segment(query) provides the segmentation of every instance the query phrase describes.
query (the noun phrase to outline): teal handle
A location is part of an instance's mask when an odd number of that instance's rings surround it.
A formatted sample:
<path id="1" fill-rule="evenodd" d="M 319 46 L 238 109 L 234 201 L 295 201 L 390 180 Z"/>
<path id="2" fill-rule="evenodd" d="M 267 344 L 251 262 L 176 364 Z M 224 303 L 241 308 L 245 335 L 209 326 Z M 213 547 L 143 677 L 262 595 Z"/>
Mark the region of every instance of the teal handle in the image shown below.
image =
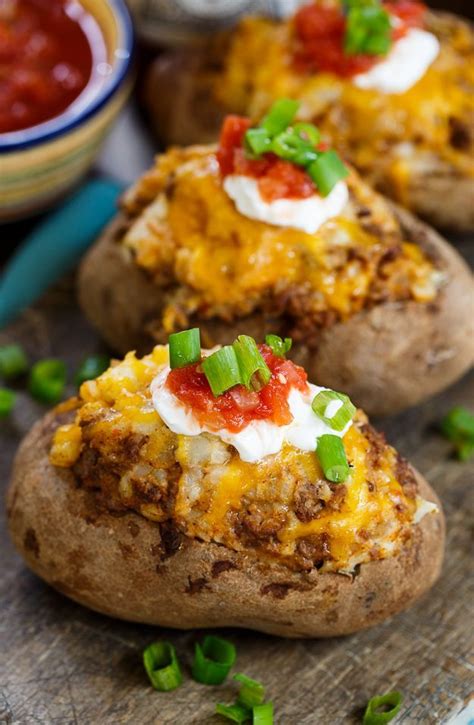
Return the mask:
<path id="1" fill-rule="evenodd" d="M 88 247 L 93 243 L 105 225 L 116 213 L 118 196 L 123 190 L 123 186 L 113 181 L 98 179 L 87 183 L 59 209 L 48 216 L 45 221 L 38 225 L 26 239 L 11 259 L 0 277 L 0 329 L 10 322 L 28 306 L 34 302 L 60 277 L 74 267 Z"/>

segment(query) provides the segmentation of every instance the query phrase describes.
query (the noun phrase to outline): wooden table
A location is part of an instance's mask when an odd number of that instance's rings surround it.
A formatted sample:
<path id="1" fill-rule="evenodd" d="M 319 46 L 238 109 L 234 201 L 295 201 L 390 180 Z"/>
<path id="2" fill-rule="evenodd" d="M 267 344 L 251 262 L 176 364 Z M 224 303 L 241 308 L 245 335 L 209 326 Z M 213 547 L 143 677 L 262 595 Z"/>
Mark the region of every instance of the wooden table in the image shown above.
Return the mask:
<path id="1" fill-rule="evenodd" d="M 238 670 L 262 680 L 275 704 L 276 722 L 280 725 L 331 725 L 360 722 L 361 711 L 369 697 L 396 688 L 406 695 L 399 723 L 467 723 L 474 718 L 474 700 L 468 705 L 474 691 L 474 634 L 472 561 L 474 521 L 474 463 L 461 464 L 450 458 L 450 446 L 436 431 L 436 423 L 454 404 L 474 404 L 474 373 L 446 392 L 413 411 L 378 422 L 389 438 L 425 475 L 443 500 L 448 522 L 448 545 L 443 577 L 428 596 L 408 612 L 372 630 L 354 636 L 328 641 L 288 641 L 247 631 L 224 631 L 238 645 Z M 29 572 L 11 546 L 2 517 L 0 547 L 0 722 L 97 725 L 134 724 L 184 725 L 225 722 L 213 715 L 214 702 L 232 702 L 232 687 L 210 688 L 194 683 L 188 675 L 194 641 L 202 632 L 182 633 L 114 621 L 84 609 L 52 590 Z M 82 317 L 74 301 L 73 277 L 66 279 L 8 329 L 0 333 L 0 344 L 13 340 L 23 343 L 33 358 L 50 355 L 63 358 L 72 372 L 84 355 L 102 349 L 100 341 Z M 156 693 L 149 685 L 140 662 L 144 646 L 159 637 L 173 640 L 186 667 L 186 683 L 173 694 Z M 43 410 L 22 393 L 13 420 L 0 423 L 0 483 L 6 488 L 11 463 L 18 441 Z M 116 174 L 117 149 L 130 137 L 130 117 L 126 117 L 111 140 L 102 167 Z M 144 146 L 134 159 L 138 167 L 130 170 L 130 158 L 122 168 L 135 175 L 149 161 L 150 149 Z M 474 240 L 458 240 L 460 251 L 474 263 Z"/>

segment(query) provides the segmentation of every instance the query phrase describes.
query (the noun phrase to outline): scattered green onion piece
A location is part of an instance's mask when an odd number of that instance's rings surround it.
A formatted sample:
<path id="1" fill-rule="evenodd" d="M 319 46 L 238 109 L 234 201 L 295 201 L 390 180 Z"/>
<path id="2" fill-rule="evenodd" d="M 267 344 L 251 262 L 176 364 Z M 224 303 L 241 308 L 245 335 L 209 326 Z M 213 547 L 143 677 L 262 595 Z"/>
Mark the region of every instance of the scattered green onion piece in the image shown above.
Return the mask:
<path id="1" fill-rule="evenodd" d="M 170 691 L 175 689 L 182 684 L 182 675 L 174 646 L 170 642 L 163 641 L 151 644 L 144 650 L 143 657 L 144 666 L 152 685 L 156 690 L 163 691 Z"/>
<path id="2" fill-rule="evenodd" d="M 386 55 L 391 47 L 392 41 L 391 35 L 392 29 L 389 14 L 382 6 L 367 6 L 351 7 L 347 15 L 344 48 L 346 55 L 364 54 L 373 55 Z"/>
<path id="3" fill-rule="evenodd" d="M 257 705 L 263 704 L 265 694 L 263 685 L 259 682 L 241 673 L 238 673 L 232 678 L 241 685 L 237 701 L 238 704 L 250 709 Z"/>
<path id="4" fill-rule="evenodd" d="M 314 147 L 294 133 L 293 129 L 289 128 L 273 138 L 271 149 L 278 157 L 301 166 L 307 166 L 318 157 L 318 153 Z"/>
<path id="5" fill-rule="evenodd" d="M 441 427 L 442 431 L 450 440 L 455 441 L 460 438 L 465 437 L 470 438 L 474 438 L 474 415 L 470 413 L 468 409 L 462 406 L 456 406 L 445 416 L 441 423 Z"/>
<path id="6" fill-rule="evenodd" d="M 317 159 L 310 164 L 307 169 L 309 175 L 312 179 L 323 197 L 328 195 L 339 181 L 347 177 L 349 172 L 337 153 L 333 149 L 319 154 Z"/>
<path id="7" fill-rule="evenodd" d="M 403 697 L 400 692 L 393 691 L 382 696 L 376 696 L 370 699 L 364 714 L 363 721 L 363 725 L 383 725 L 391 721 L 398 713 L 401 707 L 403 701 Z"/>
<path id="8" fill-rule="evenodd" d="M 474 440 L 466 440 L 468 441 L 463 441 L 456 444 L 456 455 L 459 460 L 463 462 L 466 462 L 471 459 L 474 455 Z"/>
<path id="9" fill-rule="evenodd" d="M 236 651 L 234 645 L 230 642 L 226 640 L 212 635 L 207 635 L 204 639 L 202 646 L 196 642 L 195 651 L 195 656 L 192 668 L 192 675 L 195 680 L 204 684 L 211 685 L 217 685 L 222 683 L 226 678 L 236 659 Z"/>
<path id="10" fill-rule="evenodd" d="M 29 383 L 29 390 L 32 396 L 39 401 L 48 404 L 53 404 L 59 402 L 63 394 L 66 382 L 66 366 L 61 360 L 53 359 L 45 359 L 34 364 L 30 372 Z"/>
<path id="11" fill-rule="evenodd" d="M 336 483 L 342 483 L 348 478 L 350 470 L 347 460 L 343 443 L 340 437 L 330 434 L 324 434 L 317 439 L 317 452 L 322 469 L 327 480 Z"/>
<path id="12" fill-rule="evenodd" d="M 216 704 L 216 714 L 221 715 L 231 721 L 238 723 L 244 723 L 250 720 L 252 716 L 251 712 L 244 707 L 240 705 L 236 704 L 230 706 L 220 703 Z"/>
<path id="13" fill-rule="evenodd" d="M 203 359 L 201 365 L 202 369 L 208 381 L 214 396 L 217 397 L 229 389 L 242 382 L 238 359 L 235 350 L 233 346 L 225 346 Z"/>
<path id="14" fill-rule="evenodd" d="M 258 156 L 270 151 L 272 146 L 272 140 L 268 132 L 265 128 L 250 128 L 245 135 L 245 142 L 252 153 Z"/>
<path id="15" fill-rule="evenodd" d="M 169 335 L 169 351 L 170 365 L 171 369 L 180 368 L 199 361 L 201 356 L 200 332 L 199 328 L 194 328 Z"/>
<path id="16" fill-rule="evenodd" d="M 299 122 L 292 126 L 294 132 L 299 138 L 315 147 L 320 141 L 320 133 L 317 127 L 311 123 Z"/>
<path id="17" fill-rule="evenodd" d="M 268 114 L 261 120 L 260 127 L 265 129 L 272 138 L 278 134 L 286 130 L 293 120 L 298 110 L 300 103 L 294 99 L 282 98 L 275 102 L 271 107 Z"/>
<path id="18" fill-rule="evenodd" d="M 0 377 L 1 377 L 7 380 L 17 377 L 27 372 L 28 368 L 28 360 L 22 347 L 16 344 L 11 344 L 0 347 Z"/>
<path id="19" fill-rule="evenodd" d="M 75 383 L 78 388 L 86 381 L 95 379 L 108 369 L 110 362 L 110 357 L 104 354 L 99 354 L 90 356 L 84 359 L 76 373 L 75 378 Z"/>
<path id="20" fill-rule="evenodd" d="M 14 407 L 16 396 L 14 392 L 8 389 L 0 388 L 0 418 L 7 417 L 12 411 Z"/>
<path id="21" fill-rule="evenodd" d="M 312 402 L 312 408 L 315 414 L 323 420 L 328 426 L 337 431 L 342 431 L 353 417 L 356 411 L 356 409 L 347 395 L 331 390 L 323 390 L 316 395 Z M 327 417 L 326 412 L 328 405 L 335 400 L 341 401 L 342 405 L 332 417 Z"/>
<path id="22" fill-rule="evenodd" d="M 254 706 L 252 710 L 253 716 L 253 725 L 273 725 L 273 702 L 267 702 L 265 703 Z"/>
<path id="23" fill-rule="evenodd" d="M 258 390 L 268 383 L 271 377 L 271 372 L 265 362 L 259 350 L 255 341 L 252 337 L 245 335 L 240 335 L 233 344 L 240 371 L 241 382 L 249 389 Z"/>
<path id="24" fill-rule="evenodd" d="M 275 355 L 279 357 L 284 357 L 290 350 L 292 346 L 292 339 L 287 337 L 283 339 L 275 334 L 270 334 L 265 336 L 265 342 L 272 350 Z"/>

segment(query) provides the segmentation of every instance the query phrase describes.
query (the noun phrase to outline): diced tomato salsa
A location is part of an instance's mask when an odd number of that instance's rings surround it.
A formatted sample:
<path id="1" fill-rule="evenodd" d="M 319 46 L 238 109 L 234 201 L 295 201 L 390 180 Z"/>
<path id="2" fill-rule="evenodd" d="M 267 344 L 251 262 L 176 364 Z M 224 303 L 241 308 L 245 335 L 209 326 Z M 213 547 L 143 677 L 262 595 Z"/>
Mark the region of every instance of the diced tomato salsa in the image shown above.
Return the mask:
<path id="1" fill-rule="evenodd" d="M 217 155 L 221 172 L 224 177 L 230 174 L 249 176 L 258 180 L 259 190 L 263 199 L 268 202 L 283 198 L 306 198 L 318 193 L 315 184 L 303 168 L 288 161 L 283 160 L 271 153 L 264 154 L 260 159 L 250 159 L 246 157 L 243 145 L 245 133 L 251 125 L 250 119 L 230 114 L 225 120 L 222 128 Z"/>
<path id="2" fill-rule="evenodd" d="M 288 403 L 288 397 L 291 387 L 303 392 L 307 391 L 307 375 L 304 369 L 285 359 L 274 355 L 270 347 L 259 344 L 259 349 L 272 374 L 270 381 L 259 392 L 250 391 L 242 385 L 237 385 L 220 396 L 214 397 L 208 382 L 198 363 L 175 369 L 169 373 L 166 385 L 180 401 L 190 408 L 201 425 L 216 431 L 223 428 L 235 433 L 241 430 L 253 420 L 266 420 L 279 425 L 291 424 L 292 418 Z"/>
<path id="3" fill-rule="evenodd" d="M 300 9 L 294 16 L 294 27 L 297 41 L 294 53 L 294 65 L 300 72 L 324 72 L 333 73 L 342 77 L 350 77 L 367 71 L 381 60 L 380 56 L 360 54 L 356 55 L 346 55 L 344 51 L 344 39 L 346 27 L 346 20 L 341 7 L 325 6 L 312 2 Z M 392 31 L 392 40 L 397 40 L 405 35 L 409 28 L 422 26 L 426 5 L 412 0 L 394 0 L 390 2 L 383 2 L 384 6 L 391 15 L 397 17 L 400 22 Z"/>
<path id="4" fill-rule="evenodd" d="M 84 28 L 86 18 L 90 26 L 91 17 L 76 0 L 0 0 L 0 133 L 15 131 L 30 127 L 59 115 L 78 97 L 90 80 L 93 66 L 93 54 L 90 42 Z"/>

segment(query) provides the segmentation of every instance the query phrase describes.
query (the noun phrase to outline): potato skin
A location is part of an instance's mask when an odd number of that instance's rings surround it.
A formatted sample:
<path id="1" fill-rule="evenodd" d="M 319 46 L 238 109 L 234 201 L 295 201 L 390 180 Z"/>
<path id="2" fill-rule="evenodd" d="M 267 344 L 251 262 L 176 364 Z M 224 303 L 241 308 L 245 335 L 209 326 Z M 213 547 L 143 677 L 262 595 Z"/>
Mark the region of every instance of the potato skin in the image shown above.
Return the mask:
<path id="1" fill-rule="evenodd" d="M 7 500 L 9 528 L 14 544 L 32 570 L 51 585 L 74 600 L 95 610 L 121 619 L 181 629 L 228 626 L 243 627 L 287 637 L 327 637 L 348 634 L 376 624 L 406 608 L 427 591 L 440 574 L 444 547 L 444 519 L 439 501 L 425 480 L 416 472 L 421 496 L 438 504 L 441 515 L 426 515 L 416 527 L 412 545 L 404 547 L 397 557 L 361 565 L 359 573 L 354 577 L 331 573 L 297 573 L 280 564 L 260 561 L 251 553 L 244 555 L 221 546 L 178 536 L 135 513 L 114 516 L 97 508 L 92 494 L 78 487 L 72 471 L 53 469 L 47 457 L 53 431 L 62 421 L 53 412 L 38 422 L 24 440 L 17 454 Z"/>
<path id="2" fill-rule="evenodd" d="M 344 391 L 371 415 L 382 415 L 396 412 L 413 405 L 445 388 L 469 369 L 474 360 L 474 316 L 468 312 L 474 308 L 474 282 L 470 271 L 457 252 L 432 229 L 414 218 L 410 213 L 393 205 L 406 239 L 417 243 L 437 260 L 448 279 L 435 304 L 424 305 L 412 301 L 379 305 L 321 332 L 317 348 L 310 348 L 302 342 L 295 341 L 290 356 L 306 368 L 310 380 L 331 388 Z M 85 313 L 112 348 L 123 354 L 132 348 L 144 354 L 155 342 L 166 342 L 166 335 L 154 324 L 163 305 L 162 292 L 133 261 L 129 252 L 115 241 L 121 234 L 125 220 L 120 216 L 106 231 L 86 257 L 80 270 L 79 299 Z M 261 341 L 268 332 L 288 334 L 281 319 L 265 317 L 257 313 L 229 323 L 217 320 L 194 319 L 193 324 L 200 326 L 204 346 L 232 342 L 239 333 L 249 334 Z"/>
<path id="3" fill-rule="evenodd" d="M 203 49 L 181 50 L 171 50 L 159 55 L 150 68 L 144 88 L 144 98 L 156 133 L 164 145 L 188 145 L 215 141 L 226 112 L 215 100 L 212 89 L 214 83 L 219 80 L 225 50 L 230 36 L 226 34 Z M 410 175 L 403 201 L 412 211 L 438 228 L 462 232 L 474 230 L 474 179 L 435 157 L 429 161 L 417 162 L 410 167 Z M 474 34 L 474 26 L 470 21 L 447 12 L 430 11 L 430 22 L 437 35 L 449 42 L 450 34 L 459 26 L 468 26 Z M 393 187 L 387 167 L 390 157 L 380 157 L 365 180 L 383 193 L 397 200 L 398 192 Z"/>

